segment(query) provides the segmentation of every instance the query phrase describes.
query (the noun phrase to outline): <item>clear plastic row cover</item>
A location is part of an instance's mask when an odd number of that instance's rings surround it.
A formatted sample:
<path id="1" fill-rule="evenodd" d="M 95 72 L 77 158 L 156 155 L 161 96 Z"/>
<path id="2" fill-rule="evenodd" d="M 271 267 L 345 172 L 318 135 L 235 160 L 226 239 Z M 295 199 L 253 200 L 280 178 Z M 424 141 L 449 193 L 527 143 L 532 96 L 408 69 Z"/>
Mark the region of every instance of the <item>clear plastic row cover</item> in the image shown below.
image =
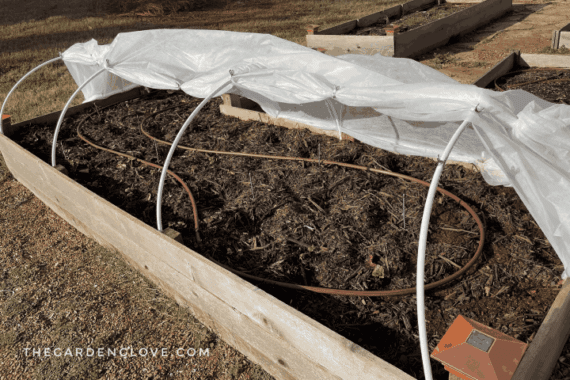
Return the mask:
<path id="1" fill-rule="evenodd" d="M 180 89 L 195 97 L 204 98 L 231 77 L 231 83 L 216 94 L 230 93 L 244 96 L 257 102 L 267 114 L 313 125 L 320 128 L 341 131 L 367 144 L 398 153 L 436 158 L 442 151 L 455 130 L 475 106 L 480 110 L 451 153 L 450 160 L 476 164 L 489 184 L 513 186 L 541 228 L 568 270 L 570 262 L 570 120 L 570 106 L 550 103 L 521 90 L 498 92 L 462 84 L 431 68 L 411 59 L 358 55 L 328 56 L 305 47 L 271 35 L 222 31 L 161 29 L 119 34 L 111 44 L 101 46 L 94 40 L 74 45 L 62 54 L 65 64 L 78 85 L 102 67 L 107 70 L 83 89 L 86 101 L 102 98 L 140 86 L 156 89 Z"/>

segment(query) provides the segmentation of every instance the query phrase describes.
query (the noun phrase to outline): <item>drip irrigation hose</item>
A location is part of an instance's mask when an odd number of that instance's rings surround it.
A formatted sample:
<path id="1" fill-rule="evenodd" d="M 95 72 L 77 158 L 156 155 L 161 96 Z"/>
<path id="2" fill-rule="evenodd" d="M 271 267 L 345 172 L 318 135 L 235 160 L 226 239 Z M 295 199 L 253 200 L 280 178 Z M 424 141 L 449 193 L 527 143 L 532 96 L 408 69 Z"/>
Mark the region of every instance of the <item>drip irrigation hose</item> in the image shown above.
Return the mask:
<path id="1" fill-rule="evenodd" d="M 163 169 L 163 167 L 159 165 L 146 161 L 124 153 L 118 152 L 114 150 L 100 146 L 90 141 L 81 133 L 80 129 L 85 121 L 92 117 L 96 113 L 98 113 L 101 109 L 98 110 L 90 114 L 84 119 L 80 123 L 77 127 L 77 136 L 88 144 L 98 149 L 105 151 L 137 161 L 145 165 L 159 169 Z M 171 171 L 169 169 L 167 172 L 179 182 L 183 187 L 186 192 L 187 192 L 191 202 L 193 211 L 196 238 L 199 244 L 201 240 L 199 233 L 199 226 L 197 209 L 195 201 L 191 191 L 184 181 L 180 177 Z M 102 108 L 102 109 L 106 108 L 111 106 L 109 106 Z"/>
<path id="2" fill-rule="evenodd" d="M 4 100 L 4 101 L 0 110 L 0 133 L 4 134 L 3 130 L 2 117 L 1 117 L 4 113 L 4 110 L 8 100 L 11 95 L 20 84 L 28 77 L 33 73 L 38 70 L 42 67 L 51 63 L 62 59 L 61 55 L 60 57 L 54 58 L 43 63 L 37 66 L 24 75 L 12 88 L 9 92 Z"/>
<path id="3" fill-rule="evenodd" d="M 367 171 L 382 174 L 399 178 L 420 184 L 426 187 L 430 187 L 430 183 L 416 178 L 401 174 L 360 165 L 351 164 L 333 161 L 307 158 L 269 155 L 250 153 L 245 153 L 194 148 L 178 145 L 177 148 L 195 152 L 237 156 L 280 160 L 297 161 L 327 165 L 332 165 Z M 266 279 L 252 275 L 236 270 L 216 261 L 219 265 L 236 274 L 246 278 L 270 284 L 293 289 L 302 290 L 308 290 L 316 293 L 355 296 L 381 297 L 386 296 L 400 296 L 416 293 L 416 288 L 408 288 L 395 290 L 369 291 L 336 289 L 301 285 L 288 283 Z M 484 243 L 485 235 L 483 223 L 472 208 L 458 197 L 446 190 L 437 187 L 437 191 L 446 196 L 450 197 L 467 210 L 469 214 L 473 217 L 479 228 L 480 236 L 478 247 L 473 257 L 465 266 L 455 273 L 441 280 L 425 285 L 425 290 L 430 290 L 451 282 L 459 277 L 469 270 L 475 263 L 481 255 Z M 159 111 L 144 118 L 140 125 L 140 129 L 143 134 L 149 138 L 159 143 L 172 146 L 174 144 L 155 137 L 144 129 L 144 125 L 147 120 L 155 115 L 178 106 L 174 106 Z"/>
<path id="4" fill-rule="evenodd" d="M 51 160 L 52 158 L 52 167 L 56 167 L 56 158 L 57 138 L 64 118 L 68 108 L 73 100 L 80 91 L 92 80 L 101 73 L 107 69 L 103 68 L 96 72 L 90 77 L 81 85 L 77 89 L 71 96 L 68 100 L 65 106 L 61 112 L 54 134 L 52 145 Z"/>
<path id="5" fill-rule="evenodd" d="M 497 82 L 500 79 L 506 76 L 521 73 L 531 72 L 550 71 L 563 71 L 566 69 L 542 68 L 537 68 L 533 69 L 529 69 L 513 71 L 505 74 L 499 77 L 494 80 L 494 84 L 496 89 L 503 92 L 507 91 L 500 86 L 499 86 Z M 513 87 L 520 87 L 531 84 L 540 83 L 544 83 L 561 82 L 570 81 L 570 78 L 556 78 L 558 79 L 544 78 L 546 79 L 541 79 L 528 82 L 519 83 L 515 83 L 509 86 L 508 85 L 509 89 Z M 569 103 L 563 99 L 559 99 L 564 105 Z"/>
<path id="6" fill-rule="evenodd" d="M 175 150 L 185 131 L 199 112 L 211 99 L 216 93 L 229 85 L 233 81 L 230 79 L 214 90 L 205 98 L 204 98 L 187 119 L 179 131 L 173 143 L 165 160 L 159 183 L 157 198 L 157 206 L 156 210 L 157 220 L 157 229 L 162 232 L 162 217 L 161 213 L 162 197 L 165 179 L 167 171 Z M 232 77 L 234 72 L 230 71 Z"/>
<path id="7" fill-rule="evenodd" d="M 402 296 L 414 293 L 416 288 L 409 288 L 393 290 L 347 290 L 294 284 L 262 278 L 237 270 L 217 261 L 212 260 L 229 271 L 239 276 L 260 282 L 292 289 L 311 291 L 316 293 L 337 295 L 377 297 Z M 187 147 L 179 144 L 178 148 L 194 152 L 209 153 L 215 154 L 281 160 L 295 161 L 338 166 L 367 171 L 399 178 L 420 184 L 426 187 L 430 187 L 430 183 L 410 176 L 389 171 L 372 168 L 365 166 L 344 163 L 334 161 L 295 157 L 281 156 L 211 150 Z M 458 271 L 447 277 L 438 281 L 425 285 L 424 290 L 431 290 L 454 281 L 468 271 L 477 261 L 482 253 L 485 237 L 485 233 L 483 223 L 472 208 L 458 197 L 446 190 L 437 187 L 438 192 L 454 200 L 461 206 L 473 217 L 479 228 L 480 236 L 476 252 L 466 265 Z M 156 168 L 164 168 L 159 165 L 154 164 L 127 154 L 118 152 L 108 148 L 102 147 L 90 141 L 82 135 L 80 129 L 85 121 L 107 106 L 99 109 L 89 115 L 78 125 L 77 130 L 78 137 L 93 147 L 137 161 Z M 198 241 L 200 241 L 198 233 L 199 227 L 197 208 L 195 201 L 189 188 L 174 172 L 166 171 L 179 181 L 187 192 L 191 201 L 194 215 L 194 223 Z M 151 117 L 171 109 L 181 107 L 177 105 L 163 109 L 145 117 L 140 125 L 141 132 L 149 138 L 161 144 L 172 145 L 172 143 L 159 139 L 149 134 L 144 128 L 145 122 Z"/>

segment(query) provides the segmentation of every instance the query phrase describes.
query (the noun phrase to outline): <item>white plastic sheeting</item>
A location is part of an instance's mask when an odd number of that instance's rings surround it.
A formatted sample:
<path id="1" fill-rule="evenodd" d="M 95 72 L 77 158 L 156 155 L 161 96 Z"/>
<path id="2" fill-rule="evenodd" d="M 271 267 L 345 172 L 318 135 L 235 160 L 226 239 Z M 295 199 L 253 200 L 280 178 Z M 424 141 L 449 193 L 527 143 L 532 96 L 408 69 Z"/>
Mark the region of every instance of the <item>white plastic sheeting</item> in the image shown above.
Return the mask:
<path id="1" fill-rule="evenodd" d="M 271 116 L 286 118 L 325 129 L 341 131 L 365 143 L 394 152 L 429 157 L 438 157 L 458 126 L 478 104 L 481 111 L 473 118 L 473 128 L 468 128 L 461 136 L 448 159 L 477 164 L 489 184 L 513 186 L 551 243 L 565 266 L 564 279 L 570 266 L 570 144 L 570 106 L 549 103 L 521 90 L 496 92 L 460 83 L 431 68 L 413 60 L 380 56 L 347 55 L 331 57 L 291 42 L 270 35 L 221 31 L 163 29 L 119 34 L 110 45 L 99 46 L 95 40 L 74 45 L 61 55 L 76 82 L 80 84 L 101 68 L 107 69 L 107 75 L 100 75 L 83 89 L 86 101 L 103 98 L 139 85 L 157 89 L 181 89 L 192 96 L 204 98 L 231 77 L 231 84 L 219 91 L 218 96 L 227 93 L 242 95 L 255 101 Z M 334 107 L 334 113 L 327 107 L 327 102 Z"/>

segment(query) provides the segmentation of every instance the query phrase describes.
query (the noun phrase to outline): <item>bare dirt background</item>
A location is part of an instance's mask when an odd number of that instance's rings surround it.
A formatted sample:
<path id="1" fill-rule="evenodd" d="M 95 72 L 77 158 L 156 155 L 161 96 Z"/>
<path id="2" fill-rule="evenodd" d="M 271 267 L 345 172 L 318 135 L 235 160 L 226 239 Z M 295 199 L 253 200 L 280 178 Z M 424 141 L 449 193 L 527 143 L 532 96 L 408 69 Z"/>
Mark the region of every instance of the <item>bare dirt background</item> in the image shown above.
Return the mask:
<path id="1" fill-rule="evenodd" d="M 173 301 L 166 298 L 159 290 L 130 268 L 114 253 L 105 250 L 75 230 L 44 205 L 30 192 L 11 177 L 4 166 L 0 166 L 0 262 L 2 269 L 0 277 L 0 379 L 25 378 L 181 378 L 204 379 L 267 379 L 272 378 L 216 337 Z M 513 50 L 518 49 L 525 53 L 536 53 L 549 46 L 552 32 L 570 21 L 570 1 L 515 4 L 513 12 L 463 39 L 422 57 L 420 61 L 432 66 L 437 65 L 441 71 L 463 83 L 472 83 Z M 23 347 L 56 347 L 54 345 L 76 347 L 184 347 L 209 348 L 211 356 L 189 360 L 177 358 L 128 360 L 115 359 L 98 362 L 52 358 L 24 358 Z M 109 5 L 106 1 L 80 1 L 76 0 L 26 3 L 14 0 L 6 0 L 2 5 L 11 12 L 2 12 L 0 24 L 7 24 L 57 15 L 76 17 L 106 13 Z M 570 379 L 570 350 L 567 344 L 551 379 Z"/>

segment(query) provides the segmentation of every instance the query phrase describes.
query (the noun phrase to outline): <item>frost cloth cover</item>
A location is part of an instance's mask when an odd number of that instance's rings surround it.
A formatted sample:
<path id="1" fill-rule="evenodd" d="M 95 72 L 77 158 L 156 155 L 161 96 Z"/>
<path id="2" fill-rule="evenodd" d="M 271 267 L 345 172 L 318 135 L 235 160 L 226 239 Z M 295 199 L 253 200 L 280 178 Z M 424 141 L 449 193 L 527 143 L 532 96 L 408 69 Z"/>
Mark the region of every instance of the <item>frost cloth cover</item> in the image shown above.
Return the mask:
<path id="1" fill-rule="evenodd" d="M 480 111 L 473 119 L 472 126 L 464 131 L 448 159 L 476 164 L 490 185 L 513 186 L 543 231 L 564 264 L 563 278 L 567 277 L 570 266 L 570 106 L 550 103 L 522 90 L 498 92 L 460 83 L 429 67 L 410 59 L 357 55 L 329 56 L 272 35 L 222 31 L 161 29 L 119 34 L 111 44 L 99 46 L 95 40 L 74 45 L 61 55 L 76 83 L 80 84 L 101 68 L 107 69 L 82 90 L 87 102 L 140 86 L 156 89 L 180 89 L 194 97 L 204 98 L 231 78 L 231 82 L 215 96 L 230 93 L 244 96 L 257 102 L 267 114 L 313 125 L 326 130 L 339 130 L 367 144 L 398 153 L 436 158 L 443 150 L 455 130 L 478 104 Z"/>

